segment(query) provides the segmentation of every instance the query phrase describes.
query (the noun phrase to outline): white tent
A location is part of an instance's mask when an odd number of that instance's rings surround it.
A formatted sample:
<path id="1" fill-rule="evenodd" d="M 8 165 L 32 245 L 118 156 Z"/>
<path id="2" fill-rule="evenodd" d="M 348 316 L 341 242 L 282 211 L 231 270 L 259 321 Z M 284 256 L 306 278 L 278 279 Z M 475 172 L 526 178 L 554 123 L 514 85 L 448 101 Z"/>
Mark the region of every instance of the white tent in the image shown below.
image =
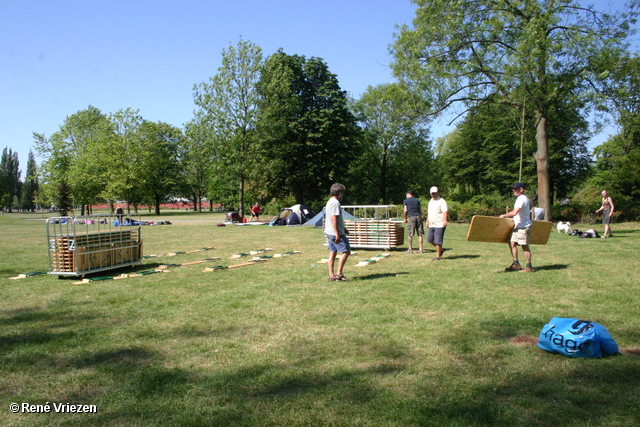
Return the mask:
<path id="1" fill-rule="evenodd" d="M 323 219 L 325 215 L 325 208 L 323 208 L 323 210 L 308 221 L 303 224 L 304 225 L 312 225 L 318 228 L 324 227 L 323 226 Z M 348 219 L 354 219 L 354 216 L 350 214 L 343 209 L 341 209 L 342 214 L 343 218 Z"/>

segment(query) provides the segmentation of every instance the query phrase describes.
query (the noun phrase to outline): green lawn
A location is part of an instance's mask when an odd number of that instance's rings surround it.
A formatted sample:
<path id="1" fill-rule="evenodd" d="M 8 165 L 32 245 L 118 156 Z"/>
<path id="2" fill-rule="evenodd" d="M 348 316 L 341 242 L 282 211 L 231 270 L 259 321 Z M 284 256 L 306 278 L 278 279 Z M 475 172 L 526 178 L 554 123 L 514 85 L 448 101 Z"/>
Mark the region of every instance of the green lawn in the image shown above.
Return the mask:
<path id="1" fill-rule="evenodd" d="M 142 227 L 145 254 L 164 254 L 213 246 L 210 251 L 144 260 L 135 270 L 147 270 L 164 263 L 184 263 L 218 255 L 222 261 L 173 268 L 169 273 L 75 285 L 75 279 L 60 279 L 50 275 L 10 281 L 17 274 L 48 270 L 46 228 L 41 214 L 6 214 L 0 217 L 0 389 L 2 426 L 153 426 L 640 426 L 640 273 L 640 227 L 637 223 L 613 224 L 614 239 L 581 239 L 552 231 L 548 246 L 532 246 L 535 274 L 504 273 L 511 260 L 506 245 L 466 242 L 467 224 L 452 224 L 446 231 L 444 260 L 434 263 L 432 253 L 407 255 L 401 247 L 389 258 L 360 269 L 355 264 L 384 250 L 361 250 L 349 260 L 344 272 L 349 282 L 328 282 L 326 265 L 317 262 L 327 256 L 320 230 L 308 227 L 214 226 L 225 217 L 221 214 L 170 212 L 157 219 L 174 220 L 171 226 Z M 583 318 L 605 325 L 622 350 L 621 355 L 599 360 L 571 359 L 543 352 L 535 344 L 541 328 L 554 316 Z M 252 266 L 205 273 L 203 267 L 244 262 L 229 259 L 232 254 L 273 247 L 272 253 L 303 252 Z M 37 405 L 95 405 L 95 414 L 37 413 L 11 413 L 10 403 Z"/>

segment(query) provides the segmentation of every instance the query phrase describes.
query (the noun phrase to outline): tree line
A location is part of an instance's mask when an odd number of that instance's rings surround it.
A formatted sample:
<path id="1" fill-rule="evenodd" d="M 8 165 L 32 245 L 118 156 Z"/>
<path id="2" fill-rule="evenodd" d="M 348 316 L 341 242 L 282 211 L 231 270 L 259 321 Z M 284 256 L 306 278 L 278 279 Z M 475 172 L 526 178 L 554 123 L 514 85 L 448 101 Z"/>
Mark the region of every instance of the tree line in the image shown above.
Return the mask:
<path id="1" fill-rule="evenodd" d="M 131 206 L 150 205 L 160 214 L 160 205 L 176 197 L 189 198 L 199 210 L 206 199 L 246 212 L 246 204 L 259 201 L 273 211 L 298 202 L 319 209 L 332 182 L 337 181 L 347 184 L 349 204 L 399 204 L 408 188 L 426 197 L 430 186 L 437 185 L 450 201 L 476 209 L 501 209 L 510 199 L 509 184 L 523 180 L 547 214 L 547 218 L 585 219 L 603 188 L 615 195 L 625 219 L 639 219 L 637 198 L 640 187 L 640 120 L 637 112 L 640 69 L 638 58 L 630 54 L 625 41 L 632 33 L 637 11 L 634 4 L 616 14 L 606 14 L 571 0 L 517 2 L 480 0 L 446 3 L 418 0 L 413 26 L 399 26 L 391 50 L 397 82 L 370 87 L 357 100 L 349 97 L 321 58 L 290 55 L 281 50 L 265 58 L 260 47 L 243 39 L 223 50 L 221 68 L 207 81 L 194 85 L 195 116 L 182 128 L 144 120 L 136 110 L 126 109 L 107 114 L 92 106 L 70 115 L 53 135 L 34 134 L 35 147 L 43 162 L 26 173 L 34 181 L 24 199 L 20 192 L 17 156 L 9 150 L 2 158 L 1 199 L 4 207 L 24 206 L 26 199 L 41 206 L 53 205 L 64 211 L 75 205 L 85 212 L 95 203 L 124 200 Z M 594 132 L 588 117 L 611 114 L 621 131 L 590 153 L 588 143 Z M 455 107 L 460 119 L 455 131 L 434 142 L 430 137 L 430 121 Z"/>

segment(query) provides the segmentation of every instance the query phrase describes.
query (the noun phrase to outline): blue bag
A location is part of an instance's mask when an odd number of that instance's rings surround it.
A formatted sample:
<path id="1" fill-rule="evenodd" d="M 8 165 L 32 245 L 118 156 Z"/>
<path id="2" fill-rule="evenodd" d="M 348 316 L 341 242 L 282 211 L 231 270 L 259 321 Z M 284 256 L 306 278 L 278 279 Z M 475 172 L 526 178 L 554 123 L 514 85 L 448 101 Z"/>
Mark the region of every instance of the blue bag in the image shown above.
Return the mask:
<path id="1" fill-rule="evenodd" d="M 577 319 L 553 317 L 551 321 L 542 328 L 538 341 L 538 345 L 541 349 L 569 357 L 598 358 L 618 353 L 618 347 L 615 341 L 603 326 L 593 322 Z"/>

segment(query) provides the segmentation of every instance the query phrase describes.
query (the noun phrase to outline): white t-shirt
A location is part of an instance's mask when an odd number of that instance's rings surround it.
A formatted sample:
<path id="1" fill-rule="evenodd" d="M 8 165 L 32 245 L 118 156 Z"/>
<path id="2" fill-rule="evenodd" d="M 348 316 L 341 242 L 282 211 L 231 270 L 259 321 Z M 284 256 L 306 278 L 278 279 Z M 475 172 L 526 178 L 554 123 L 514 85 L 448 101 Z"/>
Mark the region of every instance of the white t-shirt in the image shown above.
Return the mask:
<path id="1" fill-rule="evenodd" d="M 428 220 L 430 228 L 444 228 L 444 212 L 448 212 L 448 207 L 446 201 L 442 198 L 438 196 L 437 200 L 430 199 L 428 206 Z"/>
<path id="2" fill-rule="evenodd" d="M 341 207 L 340 203 L 337 198 L 331 197 L 328 201 L 326 205 L 325 212 L 325 227 L 324 232 L 329 235 L 333 236 L 340 235 L 345 235 L 345 231 L 344 220 L 341 214 Z M 337 216 L 337 221 L 338 233 L 334 230 L 331 217 L 335 215 Z"/>
<path id="3" fill-rule="evenodd" d="M 523 194 L 517 197 L 514 208 L 520 208 L 520 211 L 513 217 L 514 223 L 514 228 L 525 228 L 532 225 L 531 218 L 531 204 L 527 196 Z"/>

